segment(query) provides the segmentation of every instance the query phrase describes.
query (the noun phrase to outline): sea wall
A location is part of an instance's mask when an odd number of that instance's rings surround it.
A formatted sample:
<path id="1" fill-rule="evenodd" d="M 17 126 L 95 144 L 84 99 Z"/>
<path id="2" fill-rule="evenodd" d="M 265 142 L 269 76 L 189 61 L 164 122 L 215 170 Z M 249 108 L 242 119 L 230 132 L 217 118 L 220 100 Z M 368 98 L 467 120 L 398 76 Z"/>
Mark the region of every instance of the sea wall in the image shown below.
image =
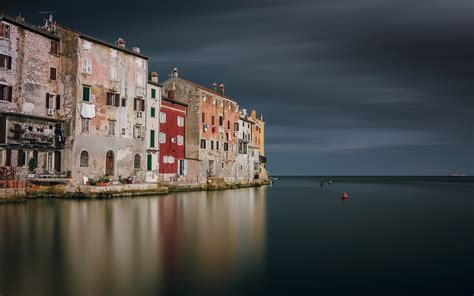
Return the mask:
<path id="1" fill-rule="evenodd" d="M 271 184 L 269 180 L 259 180 L 243 182 L 227 182 L 222 178 L 210 178 L 207 183 L 198 183 L 162 182 L 156 184 L 148 183 L 126 184 L 103 186 L 75 185 L 71 183 L 56 185 L 36 185 L 25 188 L 0 189 L 0 203 L 11 202 L 25 201 L 29 199 L 51 198 L 72 199 L 97 199 L 142 196 L 161 195 L 176 192 L 183 192 L 207 190 L 216 190 L 233 189 L 251 187 L 258 187 Z"/>

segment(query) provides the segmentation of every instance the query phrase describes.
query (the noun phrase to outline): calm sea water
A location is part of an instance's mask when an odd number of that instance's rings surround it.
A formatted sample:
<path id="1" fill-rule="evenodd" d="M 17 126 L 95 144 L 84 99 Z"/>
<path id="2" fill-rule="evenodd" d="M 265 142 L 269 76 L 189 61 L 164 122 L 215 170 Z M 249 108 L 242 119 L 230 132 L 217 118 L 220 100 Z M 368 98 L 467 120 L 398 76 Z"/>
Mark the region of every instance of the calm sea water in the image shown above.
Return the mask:
<path id="1" fill-rule="evenodd" d="M 352 182 L 346 179 L 321 187 L 318 178 L 280 178 L 270 187 L 208 192 L 181 193 L 158 197 L 84 201 L 42 200 L 0 205 L 0 292 L 1 296 L 16 295 L 309 295 L 474 295 L 474 185 L 443 182 Z M 351 197 L 344 202 L 340 198 L 345 190 Z"/>

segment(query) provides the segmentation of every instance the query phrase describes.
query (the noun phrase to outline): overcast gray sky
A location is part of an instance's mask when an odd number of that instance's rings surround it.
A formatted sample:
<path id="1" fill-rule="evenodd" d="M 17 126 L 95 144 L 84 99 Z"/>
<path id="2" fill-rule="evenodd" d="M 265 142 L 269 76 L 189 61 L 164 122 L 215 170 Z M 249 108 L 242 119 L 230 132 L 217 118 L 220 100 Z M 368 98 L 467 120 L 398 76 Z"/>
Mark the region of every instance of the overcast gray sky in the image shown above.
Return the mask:
<path id="1" fill-rule="evenodd" d="M 215 81 L 226 83 L 226 93 L 240 102 L 241 106 L 264 114 L 266 122 L 266 145 L 269 171 L 275 175 L 443 175 L 453 173 L 474 174 L 474 0 L 335 0 L 173 1 L 45 1 L 1 0 L 0 10 L 15 16 L 20 10 L 29 22 L 40 25 L 42 18 L 39 11 L 53 10 L 57 21 L 87 34 L 112 42 L 119 36 L 126 38 L 127 47 L 137 46 L 151 58 L 150 69 L 155 68 L 163 80 L 174 66 L 179 67 L 181 76 L 206 86 Z"/>

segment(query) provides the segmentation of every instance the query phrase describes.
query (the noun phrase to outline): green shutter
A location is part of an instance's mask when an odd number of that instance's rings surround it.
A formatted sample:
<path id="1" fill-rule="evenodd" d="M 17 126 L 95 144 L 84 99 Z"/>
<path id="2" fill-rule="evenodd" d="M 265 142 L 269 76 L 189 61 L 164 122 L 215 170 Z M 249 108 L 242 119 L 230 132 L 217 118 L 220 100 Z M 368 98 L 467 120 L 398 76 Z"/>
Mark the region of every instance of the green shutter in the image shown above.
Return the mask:
<path id="1" fill-rule="evenodd" d="M 151 98 L 156 98 L 156 90 L 155 89 L 151 89 Z"/>
<path id="2" fill-rule="evenodd" d="M 83 101 L 87 101 L 87 103 L 90 99 L 90 88 L 88 87 L 83 87 Z"/>
<path id="3" fill-rule="evenodd" d="M 151 111 L 150 113 L 151 117 L 155 117 L 155 108 L 153 107 L 152 106 Z"/>
<path id="4" fill-rule="evenodd" d="M 150 147 L 153 148 L 155 147 L 155 132 L 154 130 L 150 130 Z"/>
<path id="5" fill-rule="evenodd" d="M 147 171 L 151 171 L 152 169 L 152 156 L 153 155 L 149 154 L 147 156 Z"/>

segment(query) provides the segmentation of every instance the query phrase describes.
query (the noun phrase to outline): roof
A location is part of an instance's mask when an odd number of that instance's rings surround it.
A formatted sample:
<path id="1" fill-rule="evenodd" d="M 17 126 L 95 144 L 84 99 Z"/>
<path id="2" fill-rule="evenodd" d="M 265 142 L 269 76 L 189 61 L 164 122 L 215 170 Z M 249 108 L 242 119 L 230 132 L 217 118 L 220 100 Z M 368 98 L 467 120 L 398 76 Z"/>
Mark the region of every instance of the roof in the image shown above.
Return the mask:
<path id="1" fill-rule="evenodd" d="M 60 39 L 59 36 L 55 35 L 52 33 L 40 27 L 29 24 L 25 22 L 22 22 L 18 21 L 13 17 L 4 14 L 0 14 L 0 21 L 5 21 L 33 32 L 43 36 L 51 39 L 58 40 Z"/>
<path id="2" fill-rule="evenodd" d="M 230 101 L 237 104 L 237 102 L 232 99 L 228 97 L 214 92 L 214 91 L 210 89 L 193 82 L 182 78 L 180 77 L 171 77 L 172 80 L 174 78 L 179 79 L 196 87 L 203 90 L 211 93 L 222 98 Z"/>
<path id="3" fill-rule="evenodd" d="M 140 53 L 135 52 L 129 49 L 122 47 L 116 45 L 96 38 L 82 33 L 64 26 L 65 25 L 57 24 L 56 25 L 61 27 L 66 30 L 73 32 L 79 35 L 80 38 L 96 43 L 124 52 L 144 59 L 149 59 L 149 57 L 144 55 Z"/>
<path id="4" fill-rule="evenodd" d="M 149 80 L 148 79 L 148 83 L 159 87 L 163 87 L 164 86 L 156 82 Z"/>
<path id="5" fill-rule="evenodd" d="M 162 100 L 168 102 L 175 104 L 181 105 L 185 107 L 189 106 L 185 103 L 184 103 L 174 100 L 169 99 L 165 97 L 162 97 Z"/>

